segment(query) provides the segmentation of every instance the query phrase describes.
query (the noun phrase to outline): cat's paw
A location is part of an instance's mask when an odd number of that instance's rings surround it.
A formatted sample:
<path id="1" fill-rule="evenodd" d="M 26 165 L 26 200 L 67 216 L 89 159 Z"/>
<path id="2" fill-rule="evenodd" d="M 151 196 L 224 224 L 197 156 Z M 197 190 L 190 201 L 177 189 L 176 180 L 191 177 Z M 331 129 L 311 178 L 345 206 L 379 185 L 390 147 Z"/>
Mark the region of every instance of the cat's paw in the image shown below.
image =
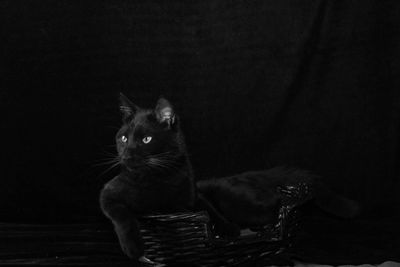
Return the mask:
<path id="1" fill-rule="evenodd" d="M 164 267 L 167 265 L 159 263 L 153 261 L 149 259 L 144 256 L 143 256 L 141 257 L 140 257 L 138 261 L 139 261 L 141 267 Z"/>
<path id="2" fill-rule="evenodd" d="M 216 234 L 220 235 L 221 237 L 228 238 L 235 238 L 239 236 L 240 234 L 240 228 L 237 224 L 228 222 L 226 223 L 216 224 L 214 229 L 215 229 Z"/>
<path id="3" fill-rule="evenodd" d="M 136 248 L 133 247 L 133 246 L 126 244 L 121 244 L 121 248 L 124 254 L 128 256 L 131 259 L 136 259 L 138 258 L 138 254 Z"/>
<path id="4" fill-rule="evenodd" d="M 130 240 L 126 238 L 120 238 L 120 245 L 123 252 L 126 255 L 131 259 L 136 260 L 141 256 L 139 255 L 143 255 L 143 252 L 139 250 L 137 246 L 133 240 Z"/>

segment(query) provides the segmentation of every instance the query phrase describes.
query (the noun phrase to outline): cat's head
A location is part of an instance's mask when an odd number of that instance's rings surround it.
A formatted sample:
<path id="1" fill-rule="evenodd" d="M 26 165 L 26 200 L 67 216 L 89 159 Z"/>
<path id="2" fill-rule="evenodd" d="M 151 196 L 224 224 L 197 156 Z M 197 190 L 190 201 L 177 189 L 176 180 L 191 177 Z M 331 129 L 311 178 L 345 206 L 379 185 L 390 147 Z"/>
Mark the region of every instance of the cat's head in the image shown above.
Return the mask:
<path id="1" fill-rule="evenodd" d="M 167 170 L 173 168 L 176 160 L 181 156 L 184 151 L 184 147 L 177 117 L 174 109 L 170 102 L 164 98 L 159 99 L 154 109 L 144 109 L 140 108 L 134 104 L 125 96 L 121 93 L 120 98 L 120 107 L 123 117 L 123 124 L 116 136 L 116 145 L 120 163 L 128 172 L 137 169 L 144 169 Z"/>

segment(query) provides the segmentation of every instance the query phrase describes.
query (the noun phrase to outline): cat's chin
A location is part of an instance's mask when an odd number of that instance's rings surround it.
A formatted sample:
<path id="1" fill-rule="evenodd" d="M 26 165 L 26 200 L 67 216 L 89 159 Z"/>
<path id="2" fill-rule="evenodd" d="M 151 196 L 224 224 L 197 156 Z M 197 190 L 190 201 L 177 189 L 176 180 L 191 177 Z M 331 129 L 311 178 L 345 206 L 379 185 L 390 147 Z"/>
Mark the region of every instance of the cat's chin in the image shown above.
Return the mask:
<path id="1" fill-rule="evenodd" d="M 125 166 L 125 168 L 128 172 L 132 172 L 134 170 L 128 166 Z"/>
<path id="2" fill-rule="evenodd" d="M 128 164 L 124 165 L 123 166 L 123 170 L 126 172 L 130 173 L 136 171 L 140 170 L 145 166 L 138 164 L 134 164 L 126 165 Z"/>
<path id="3" fill-rule="evenodd" d="M 125 172 L 132 172 L 136 169 L 138 169 L 138 166 L 134 166 L 126 164 L 123 164 L 122 166 L 122 170 Z"/>

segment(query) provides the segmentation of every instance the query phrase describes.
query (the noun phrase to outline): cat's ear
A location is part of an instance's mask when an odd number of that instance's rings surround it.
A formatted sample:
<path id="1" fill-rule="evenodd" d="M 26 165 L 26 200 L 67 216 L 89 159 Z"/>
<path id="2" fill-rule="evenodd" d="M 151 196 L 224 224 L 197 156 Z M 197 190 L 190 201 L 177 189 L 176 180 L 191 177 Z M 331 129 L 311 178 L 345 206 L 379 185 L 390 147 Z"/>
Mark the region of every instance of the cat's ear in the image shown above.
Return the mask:
<path id="1" fill-rule="evenodd" d="M 162 97 L 158 100 L 155 110 L 155 111 L 157 118 L 159 122 L 164 123 L 164 122 L 168 124 L 168 127 L 171 127 L 175 122 L 175 113 L 173 107 L 169 101 Z"/>
<path id="2" fill-rule="evenodd" d="M 120 93 L 120 111 L 122 112 L 123 116 L 123 120 L 125 121 L 133 117 L 138 110 L 139 108 L 128 99 L 124 94 Z"/>

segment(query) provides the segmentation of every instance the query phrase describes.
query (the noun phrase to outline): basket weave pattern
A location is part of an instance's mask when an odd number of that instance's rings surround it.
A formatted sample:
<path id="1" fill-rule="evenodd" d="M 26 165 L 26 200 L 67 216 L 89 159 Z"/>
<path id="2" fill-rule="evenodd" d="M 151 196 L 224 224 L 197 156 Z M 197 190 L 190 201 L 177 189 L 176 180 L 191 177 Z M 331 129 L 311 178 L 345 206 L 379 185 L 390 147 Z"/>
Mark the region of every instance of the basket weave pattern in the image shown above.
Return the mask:
<path id="1" fill-rule="evenodd" d="M 279 254 L 289 247 L 292 235 L 293 235 L 298 224 L 298 212 L 296 207 L 308 199 L 310 190 L 307 184 L 302 183 L 295 186 L 280 188 L 281 192 L 287 196 L 280 209 L 278 217 L 277 223 L 273 225 L 266 225 L 256 232 L 252 232 L 249 234 L 243 234 L 234 240 L 221 238 L 217 236 L 213 233 L 209 217 L 206 212 L 191 212 L 167 214 L 159 214 L 143 216 L 140 221 L 141 225 L 141 232 L 144 240 L 146 257 L 154 261 L 167 264 L 172 263 L 176 264 L 183 263 L 196 263 L 202 266 L 231 266 L 238 265 L 249 260 L 263 256 L 266 257 Z"/>

